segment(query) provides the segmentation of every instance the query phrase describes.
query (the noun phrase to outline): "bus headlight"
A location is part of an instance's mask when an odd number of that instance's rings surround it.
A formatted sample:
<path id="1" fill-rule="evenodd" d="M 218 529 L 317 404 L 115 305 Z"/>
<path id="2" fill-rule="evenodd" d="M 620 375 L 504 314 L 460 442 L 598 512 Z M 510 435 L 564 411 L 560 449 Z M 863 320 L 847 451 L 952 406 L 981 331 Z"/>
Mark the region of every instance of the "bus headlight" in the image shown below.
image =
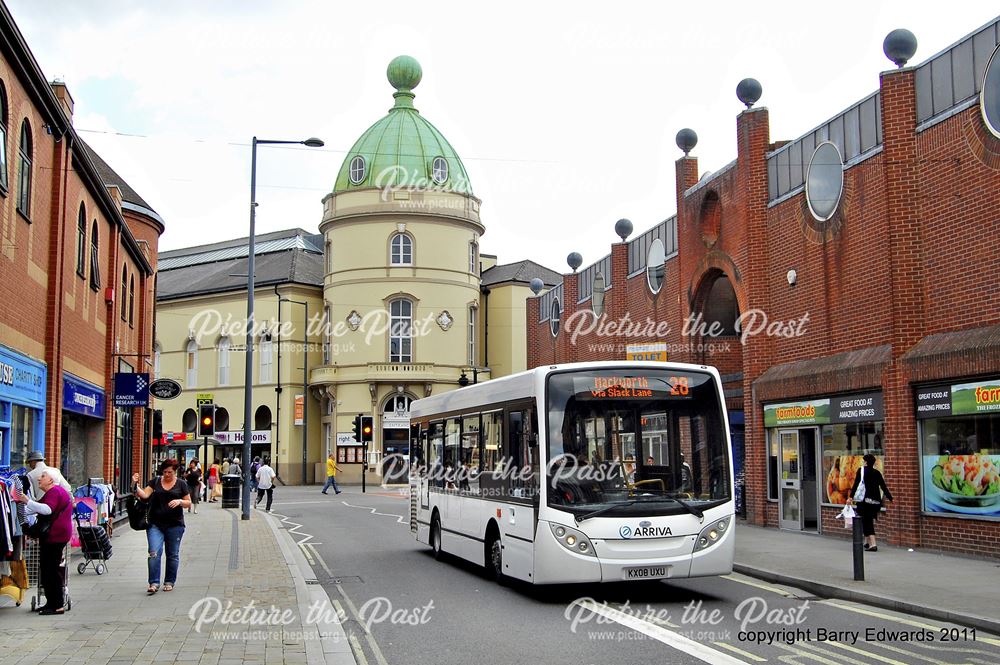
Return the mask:
<path id="1" fill-rule="evenodd" d="M 554 537 L 563 547 L 576 553 L 588 556 L 596 556 L 593 546 L 588 537 L 583 533 L 575 529 L 562 525 L 550 524 L 550 528 Z"/>
<path id="2" fill-rule="evenodd" d="M 715 520 L 702 529 L 696 541 L 694 551 L 696 552 L 710 547 L 720 540 L 729 527 L 730 523 L 731 517 L 726 517 L 719 520 Z"/>

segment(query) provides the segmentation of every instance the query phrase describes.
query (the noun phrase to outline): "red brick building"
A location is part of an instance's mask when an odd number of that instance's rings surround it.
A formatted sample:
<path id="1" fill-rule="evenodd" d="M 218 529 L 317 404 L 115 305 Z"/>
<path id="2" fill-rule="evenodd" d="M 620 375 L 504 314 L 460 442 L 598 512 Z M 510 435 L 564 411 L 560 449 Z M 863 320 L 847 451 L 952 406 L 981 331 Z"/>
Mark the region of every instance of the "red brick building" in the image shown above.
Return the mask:
<path id="1" fill-rule="evenodd" d="M 6 7 L 0 2 L 0 301 L 0 467 L 19 468 L 30 451 L 41 450 L 49 466 L 59 466 L 74 486 L 100 476 L 124 488 L 132 472 L 142 470 L 148 457 L 149 409 L 112 407 L 113 372 L 147 372 L 151 357 L 155 258 L 163 224 L 157 214 L 83 142 L 73 126 L 73 100 L 63 82 L 48 83 Z"/>
<path id="2" fill-rule="evenodd" d="M 766 108 L 749 108 L 736 118 L 736 161 L 699 179 L 697 158 L 686 155 L 676 162 L 676 215 L 637 237 L 611 246 L 611 254 L 528 303 L 528 366 L 591 359 L 625 358 L 627 343 L 664 343 L 669 359 L 717 365 L 724 376 L 744 511 L 752 524 L 848 534 L 834 518 L 846 498 L 862 454 L 874 453 L 896 499 L 877 527 L 892 542 L 984 556 L 1000 555 L 1000 356 L 1000 258 L 993 243 L 1000 232 L 1000 18 L 919 65 L 882 72 L 880 89 L 794 141 L 773 141 Z M 752 106 L 755 94 L 741 95 Z"/>

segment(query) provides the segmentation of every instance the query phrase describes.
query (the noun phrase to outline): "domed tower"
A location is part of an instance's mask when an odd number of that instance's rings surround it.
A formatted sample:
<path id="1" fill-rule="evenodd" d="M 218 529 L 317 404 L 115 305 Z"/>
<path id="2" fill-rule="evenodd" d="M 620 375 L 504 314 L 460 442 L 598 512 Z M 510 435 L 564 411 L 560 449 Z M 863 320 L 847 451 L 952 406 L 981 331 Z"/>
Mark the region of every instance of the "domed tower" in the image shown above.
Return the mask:
<path id="1" fill-rule="evenodd" d="M 395 90 L 393 107 L 358 138 L 346 156 L 331 193 L 324 200 L 324 214 L 320 226 L 326 253 L 324 296 L 330 331 L 323 365 L 312 372 L 312 386 L 325 389 L 325 432 L 352 432 L 352 421 L 358 413 L 373 417 L 374 428 L 369 460 L 379 474 L 391 476 L 408 452 L 408 417 L 410 400 L 457 388 L 462 372 L 478 365 L 480 276 L 479 239 L 485 230 L 479 216 L 479 206 L 461 158 L 440 131 L 414 107 L 414 91 L 422 77 L 421 66 L 410 56 L 398 56 L 388 65 L 387 78 Z M 351 440 L 341 434 L 336 448 L 350 448 Z M 337 451 L 345 462 L 359 451 Z M 344 468 L 348 481 L 355 472 L 349 466 Z"/>

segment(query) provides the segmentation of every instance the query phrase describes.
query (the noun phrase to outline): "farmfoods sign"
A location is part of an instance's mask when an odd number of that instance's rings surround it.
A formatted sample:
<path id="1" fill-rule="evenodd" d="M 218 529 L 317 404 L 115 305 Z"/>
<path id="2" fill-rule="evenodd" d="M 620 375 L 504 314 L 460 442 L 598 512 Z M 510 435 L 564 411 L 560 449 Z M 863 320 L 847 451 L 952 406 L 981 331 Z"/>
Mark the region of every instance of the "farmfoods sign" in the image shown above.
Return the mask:
<path id="1" fill-rule="evenodd" d="M 816 425 L 853 422 L 880 421 L 884 419 L 884 405 L 882 392 L 865 393 L 804 401 L 765 405 L 764 410 L 765 427 L 777 427 L 801 425 Z"/>
<path id="2" fill-rule="evenodd" d="M 1000 414 L 1000 378 L 975 382 L 951 385 L 919 388 L 916 393 L 916 418 L 932 418 L 953 415 L 971 415 L 996 412 Z"/>

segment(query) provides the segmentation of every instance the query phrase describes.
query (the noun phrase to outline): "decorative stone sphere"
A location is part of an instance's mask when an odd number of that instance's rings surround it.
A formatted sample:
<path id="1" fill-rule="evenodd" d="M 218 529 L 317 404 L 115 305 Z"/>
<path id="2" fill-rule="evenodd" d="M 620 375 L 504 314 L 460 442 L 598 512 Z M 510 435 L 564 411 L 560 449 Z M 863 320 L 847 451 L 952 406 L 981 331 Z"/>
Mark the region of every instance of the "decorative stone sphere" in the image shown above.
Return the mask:
<path id="1" fill-rule="evenodd" d="M 581 253 L 576 252 L 571 252 L 567 257 L 567 263 L 574 272 L 581 266 L 583 261 Z"/>
<path id="2" fill-rule="evenodd" d="M 911 31 L 904 29 L 895 29 L 886 36 L 883 43 L 883 50 L 886 57 L 900 68 L 904 66 L 911 57 L 915 54 L 917 47 L 917 40 L 915 36 Z"/>
<path id="3" fill-rule="evenodd" d="M 694 130 L 687 128 L 679 130 L 676 136 L 676 145 L 684 152 L 685 156 L 697 145 L 698 139 L 697 135 Z"/>
<path id="4" fill-rule="evenodd" d="M 536 277 L 536 278 L 531 279 L 529 287 L 533 293 L 537 296 L 541 291 L 544 287 L 544 283 L 542 279 Z"/>
<path id="5" fill-rule="evenodd" d="M 400 55 L 393 59 L 389 64 L 387 68 L 387 77 L 391 85 L 399 91 L 409 91 L 416 87 L 420 82 L 422 78 L 422 69 L 419 63 L 415 58 L 405 55 Z"/>
<path id="6" fill-rule="evenodd" d="M 625 218 L 622 218 L 617 221 L 615 225 L 615 233 L 622 239 L 623 243 L 631 234 L 633 230 L 633 225 L 631 221 Z"/>
<path id="7" fill-rule="evenodd" d="M 755 78 L 747 78 L 740 81 L 737 87 L 736 92 L 738 99 L 745 104 L 747 108 L 751 108 L 760 98 L 762 94 L 762 86 Z"/>

